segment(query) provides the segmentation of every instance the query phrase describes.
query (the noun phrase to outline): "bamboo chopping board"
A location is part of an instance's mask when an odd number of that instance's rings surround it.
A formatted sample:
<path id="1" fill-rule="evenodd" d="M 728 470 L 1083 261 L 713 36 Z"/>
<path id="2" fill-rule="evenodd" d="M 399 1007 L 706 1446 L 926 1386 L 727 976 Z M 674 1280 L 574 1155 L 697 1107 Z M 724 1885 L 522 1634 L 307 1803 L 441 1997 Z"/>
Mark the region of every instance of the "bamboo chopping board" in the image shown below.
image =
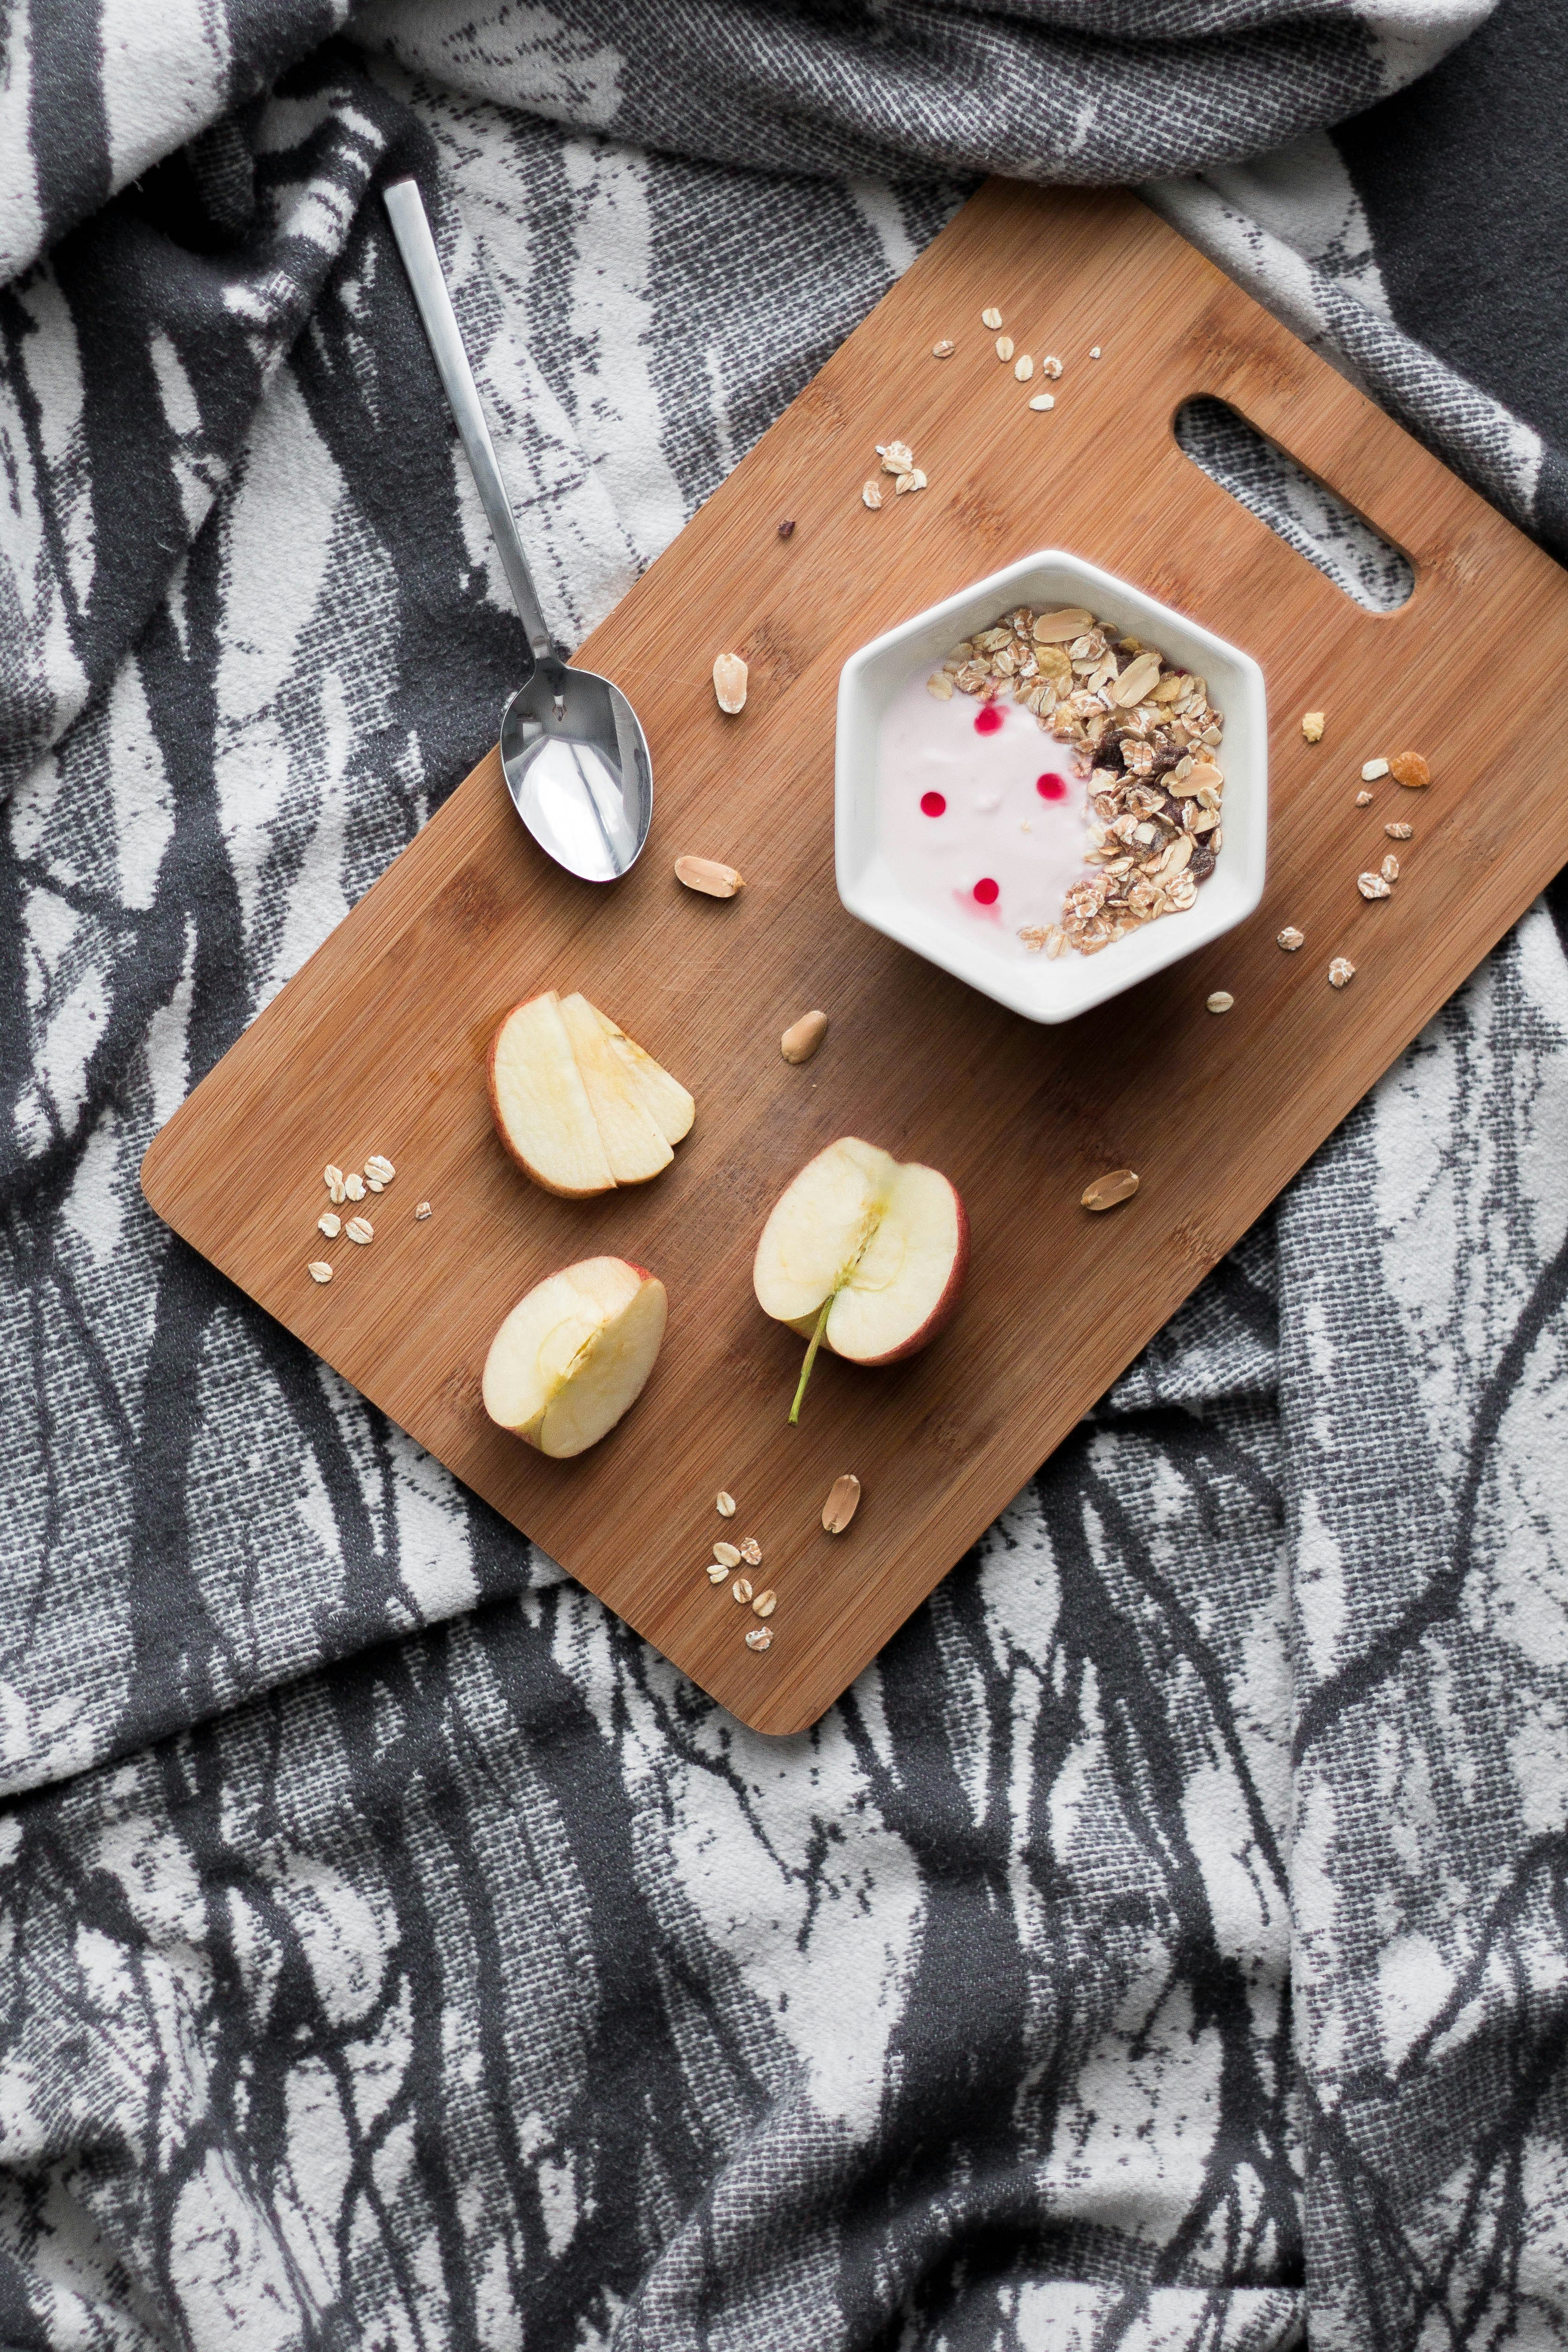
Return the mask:
<path id="1" fill-rule="evenodd" d="M 1542 648 L 1568 641 L 1568 577 L 1133 198 L 993 184 L 964 207 L 581 650 L 629 692 L 651 744 L 658 795 L 652 839 L 632 876 L 608 891 L 573 882 L 531 847 L 487 758 L 154 1139 L 142 1171 L 148 1200 L 181 1234 L 750 1726 L 785 1734 L 816 1719 L 1568 858 L 1568 807 L 1537 719 Z M 1252 651 L 1266 669 L 1273 723 L 1270 879 L 1248 925 L 1076 1024 L 1045 1030 L 1015 1017 L 847 916 L 833 885 L 833 713 L 838 667 L 853 647 L 983 573 L 1047 543 L 1084 554 Z M 810 1154 L 846 1130 L 946 1171 L 968 1202 L 974 1246 L 964 1305 L 942 1339 L 906 1365 L 874 1372 L 820 1359 L 798 1430 L 784 1423 L 802 1345 L 754 1306 L 749 1261 L 767 1208 Z M 487 1116 L 484 1055 L 502 1011 L 543 986 L 583 989 L 692 1088 L 698 1125 L 657 1182 L 573 1204 L 532 1188 L 505 1159 Z M 486 1421 L 479 1381 L 490 1334 L 524 1288 L 556 1265 L 602 1251 L 637 1258 L 668 1285 L 669 1332 L 648 1389 L 615 1433 L 575 1463 L 548 1463 Z M 1193 394 L 1226 398 L 1408 552 L 1418 586 L 1400 613 L 1374 617 L 1351 601 L 1179 453 L 1171 418 Z M 333 1285 L 310 1282 L 325 1161 L 354 1167 L 377 1150 L 398 1166 L 367 1250 L 331 1245 Z M 756 1534 L 779 1603 L 766 1655 L 743 1646 L 752 1618 L 701 1572 L 716 1536 Z M 1054 414 L 1034 414 L 978 317 L 994 302 L 1022 350 L 1067 361 Z M 931 488 L 868 512 L 858 499 L 879 439 L 910 440 Z M 1427 754 L 1433 786 L 1354 807 L 1362 761 L 1405 746 Z M 1395 816 L 1415 825 L 1393 898 L 1368 906 L 1354 888 Z M 671 876 L 682 851 L 733 862 L 748 887 L 730 903 L 692 897 Z M 803 1068 L 782 1061 L 779 1032 L 811 1005 L 832 1015 L 826 1045 Z M 718 713 L 709 670 L 725 647 L 750 662 L 751 699 L 739 719 Z M 1120 1164 L 1142 1173 L 1135 1201 L 1102 1217 L 1077 1206 L 1086 1181 Z M 820 1531 L 822 1500 L 845 1469 L 865 1483 L 859 1517 L 838 1539 Z M 1324 741 L 1302 742 L 1304 708 L 1328 711 Z M 1333 954 L 1358 967 L 1342 993 L 1325 983 Z M 1287 921 L 1307 933 L 1295 957 L 1273 943 Z M 713 1512 L 721 1486 L 741 1502 L 728 1527 Z M 1218 986 L 1237 1000 L 1223 1020 L 1205 1009 Z"/>

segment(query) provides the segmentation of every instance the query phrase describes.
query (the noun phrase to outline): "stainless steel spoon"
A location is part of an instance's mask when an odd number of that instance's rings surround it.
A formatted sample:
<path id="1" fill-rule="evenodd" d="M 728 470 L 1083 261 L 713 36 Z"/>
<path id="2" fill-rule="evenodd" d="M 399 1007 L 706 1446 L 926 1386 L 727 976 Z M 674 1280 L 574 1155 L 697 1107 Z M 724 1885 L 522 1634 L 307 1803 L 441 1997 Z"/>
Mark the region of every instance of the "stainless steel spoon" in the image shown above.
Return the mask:
<path id="1" fill-rule="evenodd" d="M 500 753 L 508 789 L 522 822 L 538 845 L 572 874 L 594 883 L 616 880 L 634 864 L 650 830 L 653 792 L 651 762 L 642 729 L 626 698 L 609 679 L 563 663 L 552 639 L 533 585 L 417 184 L 408 178 L 387 186 L 384 202 L 422 320 L 526 635 L 531 657 L 531 673 L 506 707 L 500 728 Z"/>

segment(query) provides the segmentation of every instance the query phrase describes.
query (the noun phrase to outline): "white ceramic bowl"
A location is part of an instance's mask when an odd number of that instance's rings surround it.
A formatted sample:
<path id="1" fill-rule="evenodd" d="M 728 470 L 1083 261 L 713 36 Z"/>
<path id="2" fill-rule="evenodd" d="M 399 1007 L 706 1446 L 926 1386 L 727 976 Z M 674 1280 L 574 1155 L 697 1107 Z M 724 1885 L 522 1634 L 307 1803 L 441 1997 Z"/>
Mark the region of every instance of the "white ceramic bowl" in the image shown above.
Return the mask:
<path id="1" fill-rule="evenodd" d="M 1125 582 L 1067 552 L 1050 550 L 1026 557 L 910 619 L 856 652 L 842 669 L 837 707 L 836 782 L 836 871 L 840 900 L 850 913 L 1024 1016 L 1045 1024 L 1067 1020 L 1135 984 L 1236 926 L 1258 908 L 1265 884 L 1268 810 L 1266 697 L 1262 671 L 1251 657 Z M 879 729 L 888 705 L 916 667 L 937 667 L 957 642 L 1022 604 L 1042 611 L 1079 604 L 1158 648 L 1171 660 L 1205 677 L 1224 719 L 1224 838 L 1215 866 L 1189 911 L 1159 918 L 1095 955 L 1004 960 L 942 924 L 902 894 L 880 851 L 878 837 Z"/>

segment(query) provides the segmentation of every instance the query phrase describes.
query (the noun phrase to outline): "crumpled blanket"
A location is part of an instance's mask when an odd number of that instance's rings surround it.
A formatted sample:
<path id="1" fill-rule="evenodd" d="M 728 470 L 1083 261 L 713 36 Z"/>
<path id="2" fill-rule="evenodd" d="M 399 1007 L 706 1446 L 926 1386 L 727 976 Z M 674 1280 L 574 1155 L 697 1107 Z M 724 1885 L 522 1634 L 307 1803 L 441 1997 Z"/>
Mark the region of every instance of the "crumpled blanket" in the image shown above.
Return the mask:
<path id="1" fill-rule="evenodd" d="M 0 2343 L 39 2347 L 507 2347 L 832 2352 L 837 2347 L 1470 2347 L 1567 2342 L 1566 1931 L 1568 970 L 1551 908 L 1536 908 L 816 1729 L 784 1742 L 746 1733 L 156 1223 L 135 1181 L 148 1139 L 491 740 L 521 644 L 374 194 L 397 172 L 422 179 L 552 626 L 572 644 L 604 613 L 961 200 L 977 173 L 1131 181 L 1549 545 L 1566 542 L 1557 441 L 1508 404 L 1508 370 L 1436 264 L 1450 194 L 1432 132 L 1554 37 L 1542 6 L 1469 0 L 584 0 L 568 15 L 511 0 L 94 0 L 68 10 L 11 0 L 0 101 Z M 1388 566 L 1289 468 L 1219 436 L 1200 455 L 1347 587 L 1375 601 Z"/>

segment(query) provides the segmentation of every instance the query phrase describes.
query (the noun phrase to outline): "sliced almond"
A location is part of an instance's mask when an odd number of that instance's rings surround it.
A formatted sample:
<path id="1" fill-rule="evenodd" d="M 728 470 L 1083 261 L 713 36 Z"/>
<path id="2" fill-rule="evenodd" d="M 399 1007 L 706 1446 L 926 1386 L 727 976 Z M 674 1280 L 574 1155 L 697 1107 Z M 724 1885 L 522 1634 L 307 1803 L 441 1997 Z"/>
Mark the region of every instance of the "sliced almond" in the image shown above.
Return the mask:
<path id="1" fill-rule="evenodd" d="M 726 1518 L 734 1517 L 737 1507 L 734 1497 L 725 1490 L 719 1490 L 715 1499 L 715 1507 L 720 1516 Z"/>
<path id="2" fill-rule="evenodd" d="M 777 1606 L 777 1594 L 771 1588 L 755 1595 L 752 1602 L 753 1614 L 764 1620 L 771 1617 Z"/>
<path id="3" fill-rule="evenodd" d="M 1425 789 L 1430 784 L 1431 777 L 1429 765 L 1424 756 L 1415 751 L 1401 751 L 1387 761 L 1388 772 L 1398 784 L 1408 789 Z"/>
<path id="4" fill-rule="evenodd" d="M 344 1238 L 360 1246 L 366 1246 L 374 1239 L 374 1227 L 369 1220 L 362 1216 L 355 1216 L 348 1220 L 343 1229 Z"/>
<path id="5" fill-rule="evenodd" d="M 1091 1182 L 1080 1196 L 1081 1206 L 1097 1213 L 1109 1210 L 1132 1197 L 1139 1188 L 1139 1175 L 1130 1168 L 1110 1171 Z"/>
<path id="6" fill-rule="evenodd" d="M 1032 625 L 1032 635 L 1036 644 L 1067 644 L 1085 634 L 1093 625 L 1093 614 L 1082 608 L 1061 608 L 1052 613 L 1037 616 Z"/>
<path id="7" fill-rule="evenodd" d="M 783 1057 L 791 1065 L 801 1065 L 810 1060 L 821 1045 L 828 1027 L 828 1017 L 821 1010 L 814 1010 L 802 1016 L 783 1033 L 780 1043 Z"/>
<path id="8" fill-rule="evenodd" d="M 824 1505 L 821 1518 L 823 1528 L 830 1534 L 840 1534 L 847 1528 L 854 1516 L 861 1497 L 861 1483 L 854 1474 L 842 1474 L 835 1482 Z"/>
<path id="9" fill-rule="evenodd" d="M 308 1271 L 312 1280 L 317 1284 L 323 1285 L 330 1283 L 333 1276 L 333 1269 L 329 1263 L 322 1261 L 309 1262 Z"/>
<path id="10" fill-rule="evenodd" d="M 722 652 L 715 659 L 712 671 L 713 687 L 720 709 L 729 715 L 738 714 L 746 703 L 749 674 L 747 665 L 742 657 L 731 652 Z"/>
<path id="11" fill-rule="evenodd" d="M 701 894 L 725 899 L 732 898 L 743 888 L 743 879 L 737 870 L 724 864 L 700 856 L 684 856 L 676 860 L 674 869 L 678 879 L 688 888 Z"/>
<path id="12" fill-rule="evenodd" d="M 713 1545 L 713 1557 L 715 1561 L 727 1570 L 731 1570 L 741 1565 L 741 1554 L 737 1547 L 728 1541 L 721 1540 Z"/>
<path id="13" fill-rule="evenodd" d="M 1159 655 L 1152 653 L 1137 655 L 1113 683 L 1110 689 L 1112 701 L 1119 707 L 1128 708 L 1139 702 L 1159 679 L 1162 666 Z"/>

